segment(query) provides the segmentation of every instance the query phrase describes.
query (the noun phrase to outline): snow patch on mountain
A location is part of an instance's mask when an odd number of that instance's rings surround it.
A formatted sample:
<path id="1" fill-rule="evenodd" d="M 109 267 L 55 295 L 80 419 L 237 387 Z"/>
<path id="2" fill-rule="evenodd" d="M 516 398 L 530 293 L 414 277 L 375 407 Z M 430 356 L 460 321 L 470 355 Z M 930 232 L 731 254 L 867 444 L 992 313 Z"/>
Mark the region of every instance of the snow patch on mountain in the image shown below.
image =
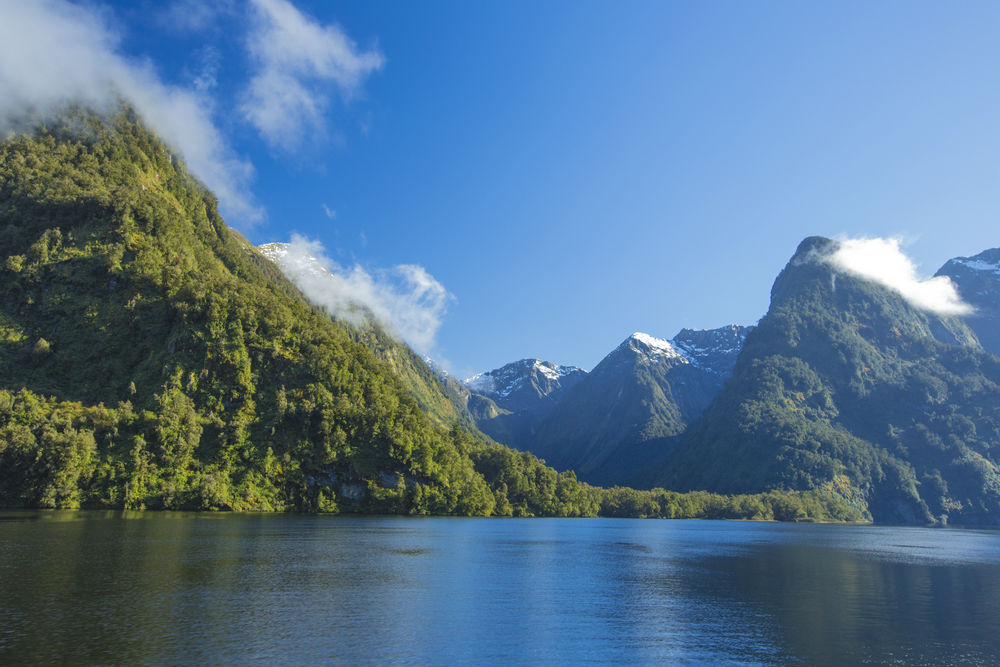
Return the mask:
<path id="1" fill-rule="evenodd" d="M 955 263 L 975 271 L 992 272 L 1000 276 L 1000 263 L 996 264 L 976 259 L 961 258 L 953 260 Z"/>
<path id="2" fill-rule="evenodd" d="M 563 367 L 554 365 L 548 362 L 544 362 L 536 359 L 532 369 L 537 372 L 552 380 L 557 380 L 574 370 L 579 370 L 574 367 Z"/>
<path id="3" fill-rule="evenodd" d="M 496 369 L 480 373 L 463 380 L 463 384 L 475 393 L 491 396 L 507 397 L 525 385 L 533 375 L 541 376 L 553 382 L 559 382 L 562 378 L 575 373 L 586 373 L 583 369 L 573 366 L 564 366 L 537 359 L 523 359 Z"/>
<path id="4" fill-rule="evenodd" d="M 635 332 L 619 346 L 619 351 L 637 354 L 653 363 L 689 364 L 718 375 L 726 376 L 730 375 L 736 358 L 742 349 L 747 333 L 753 328 L 739 325 L 731 325 L 717 329 L 703 330 L 682 329 L 673 339 L 658 338 L 642 332 Z"/>
<path id="5" fill-rule="evenodd" d="M 682 329 L 671 342 L 692 364 L 717 374 L 728 376 L 731 372 L 736 359 L 744 346 L 747 335 L 754 327 L 737 325 L 729 325 L 718 329 L 700 330 Z"/>
<path id="6" fill-rule="evenodd" d="M 665 358 L 686 360 L 686 358 L 674 348 L 670 341 L 652 336 L 642 332 L 634 332 L 626 342 L 628 343 L 634 341 L 642 345 L 645 349 L 641 350 L 654 359 Z M 630 346 L 635 350 L 635 345 Z"/>
<path id="7" fill-rule="evenodd" d="M 643 332 L 635 332 L 623 342 L 612 356 L 620 363 L 628 364 L 637 357 L 644 359 L 650 364 L 691 365 L 721 377 L 728 377 L 751 327 L 732 325 L 718 329 L 702 331 L 683 329 L 671 340 L 656 337 Z M 588 372 L 578 367 L 558 365 L 538 359 L 526 358 L 493 370 L 482 372 L 461 381 L 472 392 L 496 399 L 506 399 L 522 389 L 530 388 L 533 384 L 545 395 L 562 385 L 566 376 L 575 376 L 574 382 Z"/>
<path id="8" fill-rule="evenodd" d="M 496 393 L 496 381 L 492 371 L 477 374 L 462 381 L 471 391 L 482 394 L 491 394 Z"/>

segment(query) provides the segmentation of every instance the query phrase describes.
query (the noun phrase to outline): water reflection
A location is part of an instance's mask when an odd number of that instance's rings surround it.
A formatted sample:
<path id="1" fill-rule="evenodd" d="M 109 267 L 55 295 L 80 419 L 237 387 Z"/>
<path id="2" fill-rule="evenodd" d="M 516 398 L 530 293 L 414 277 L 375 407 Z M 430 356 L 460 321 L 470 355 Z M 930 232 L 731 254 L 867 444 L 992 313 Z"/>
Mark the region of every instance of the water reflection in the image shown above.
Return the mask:
<path id="1" fill-rule="evenodd" d="M 893 559 L 845 558 L 845 552 L 828 548 L 786 544 L 759 549 L 754 558 L 732 559 L 707 564 L 731 574 L 734 584 L 733 599 L 753 599 L 777 623 L 789 652 L 812 664 L 999 664 L 1000 646 L 995 629 L 1000 618 L 1000 604 L 991 592 L 1000 590 L 1000 568 L 996 564 L 940 562 L 902 563 Z"/>
<path id="2" fill-rule="evenodd" d="M 352 518 L 295 516 L 20 512 L 0 515 L 0 664 L 534 664 L 998 664 L 1000 653 L 994 629 L 1000 625 L 1000 536 L 996 532 L 733 523 L 614 520 L 499 520 Z"/>

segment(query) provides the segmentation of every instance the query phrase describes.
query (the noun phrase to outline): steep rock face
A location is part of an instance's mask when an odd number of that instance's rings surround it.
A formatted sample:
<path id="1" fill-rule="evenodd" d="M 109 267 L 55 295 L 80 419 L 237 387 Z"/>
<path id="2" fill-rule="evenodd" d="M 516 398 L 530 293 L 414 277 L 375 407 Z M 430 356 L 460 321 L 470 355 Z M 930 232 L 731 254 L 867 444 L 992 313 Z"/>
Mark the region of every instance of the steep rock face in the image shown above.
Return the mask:
<path id="1" fill-rule="evenodd" d="M 975 312 L 963 318 L 976 335 L 984 348 L 992 354 L 1000 356 L 1000 248 L 994 248 L 971 257 L 962 257 L 949 260 L 935 275 L 949 277 L 956 286 L 963 299 L 975 308 Z"/>
<path id="2" fill-rule="evenodd" d="M 996 524 L 1000 514 L 1000 360 L 982 350 L 971 331 L 960 320 L 917 309 L 892 289 L 838 270 L 828 259 L 839 246 L 831 240 L 815 237 L 806 239 L 774 283 L 769 312 L 748 336 L 730 381 L 655 474 L 647 474 L 643 481 L 673 488 L 749 492 L 771 488 L 826 489 L 837 492 L 881 522 L 924 523 L 929 521 Z"/>
<path id="3" fill-rule="evenodd" d="M 727 327 L 712 331 L 683 330 L 673 342 L 637 332 L 621 343 L 582 381 L 565 396 L 544 421 L 530 445 L 531 451 L 559 469 L 573 469 L 585 481 L 602 484 L 623 484 L 652 462 L 663 457 L 676 437 L 705 409 L 724 384 L 733 360 L 745 337 L 746 327 Z"/>
<path id="4" fill-rule="evenodd" d="M 726 378 L 731 375 L 737 359 L 746 339 L 747 334 L 752 330 L 753 326 L 729 325 L 718 329 L 702 330 L 683 329 L 670 341 L 683 355 L 693 363 L 705 369 L 710 370 Z"/>
<path id="5" fill-rule="evenodd" d="M 581 381 L 588 373 L 574 366 L 562 366 L 536 359 L 524 359 L 466 379 L 463 383 L 470 393 L 467 405 L 479 429 L 499 442 L 524 450 L 530 449 L 530 443 L 540 424 L 567 391 Z"/>

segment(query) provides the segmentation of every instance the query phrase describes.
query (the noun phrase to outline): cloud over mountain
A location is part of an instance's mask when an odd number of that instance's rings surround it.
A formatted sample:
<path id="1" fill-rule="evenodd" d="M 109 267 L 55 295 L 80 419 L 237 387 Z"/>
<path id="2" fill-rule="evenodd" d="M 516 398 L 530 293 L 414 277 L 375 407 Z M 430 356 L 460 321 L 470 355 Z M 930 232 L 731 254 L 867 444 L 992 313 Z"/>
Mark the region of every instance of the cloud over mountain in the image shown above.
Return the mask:
<path id="1" fill-rule="evenodd" d="M 4 3 L 0 29 L 0 134 L 25 128 L 26 124 L 55 115 L 71 104 L 85 104 L 101 112 L 114 110 L 124 100 L 129 102 L 158 135 L 182 155 L 189 168 L 216 194 L 226 219 L 243 226 L 263 220 L 264 212 L 249 187 L 255 171 L 250 161 L 236 152 L 217 121 L 228 109 L 215 96 L 221 67 L 219 50 L 208 45 L 199 51 L 200 68 L 184 85 L 168 82 L 150 60 L 128 57 L 122 48 L 123 28 L 111 11 L 90 3 L 80 5 L 61 0 Z M 339 26 L 316 23 L 285 0 L 252 0 L 249 6 L 230 3 L 202 3 L 180 0 L 161 10 L 158 20 L 181 34 L 206 30 L 246 10 L 250 22 L 235 20 L 223 24 L 248 27 L 245 35 L 235 35 L 250 56 L 251 66 L 239 105 L 239 114 L 270 145 L 290 152 L 301 148 L 304 137 L 324 135 L 327 122 L 326 112 L 333 94 L 345 100 L 357 95 L 366 76 L 383 66 L 383 56 L 376 50 L 360 51 Z"/>
<path id="2" fill-rule="evenodd" d="M 892 238 L 861 238 L 857 239 L 841 239 L 837 250 L 824 259 L 837 268 L 878 283 L 896 291 L 915 307 L 943 315 L 966 315 L 973 311 L 973 307 L 964 302 L 950 279 L 945 276 L 921 279 L 913 262 L 900 248 L 901 240 Z"/>
<path id="3" fill-rule="evenodd" d="M 248 187 L 254 171 L 251 164 L 237 155 L 212 121 L 212 100 L 197 92 L 165 83 L 150 62 L 128 58 L 120 52 L 120 36 L 111 26 L 110 16 L 91 6 L 80 6 L 59 0 L 34 0 L 30 2 L 5 2 L 0 23 L 0 131 L 7 132 L 17 127 L 18 122 L 46 116 L 72 103 L 88 104 L 100 110 L 112 109 L 123 99 L 128 100 L 159 135 L 181 153 L 188 165 L 218 197 L 225 212 L 246 223 L 261 219 L 263 213 Z"/>
<path id="4" fill-rule="evenodd" d="M 342 266 L 327 256 L 322 243 L 295 234 L 289 244 L 271 244 L 261 249 L 274 260 L 310 301 L 325 308 L 336 317 L 357 324 L 363 323 L 369 313 L 423 355 L 433 352 L 436 336 L 449 302 L 455 298 L 426 269 L 419 265 L 405 264 L 386 269 L 370 271 L 357 264 L 350 268 Z"/>

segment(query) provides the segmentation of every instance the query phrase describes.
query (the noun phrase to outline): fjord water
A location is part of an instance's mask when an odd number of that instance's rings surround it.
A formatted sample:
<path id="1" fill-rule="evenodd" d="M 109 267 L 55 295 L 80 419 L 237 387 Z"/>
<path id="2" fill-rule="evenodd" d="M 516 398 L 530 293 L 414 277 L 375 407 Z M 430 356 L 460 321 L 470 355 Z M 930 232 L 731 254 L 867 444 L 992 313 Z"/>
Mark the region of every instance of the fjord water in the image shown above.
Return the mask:
<path id="1" fill-rule="evenodd" d="M 7 512 L 0 515 L 0 664 L 484 664 L 1000 664 L 1000 531 L 698 521 L 533 519 L 357 518 L 323 516 L 60 512 Z"/>

